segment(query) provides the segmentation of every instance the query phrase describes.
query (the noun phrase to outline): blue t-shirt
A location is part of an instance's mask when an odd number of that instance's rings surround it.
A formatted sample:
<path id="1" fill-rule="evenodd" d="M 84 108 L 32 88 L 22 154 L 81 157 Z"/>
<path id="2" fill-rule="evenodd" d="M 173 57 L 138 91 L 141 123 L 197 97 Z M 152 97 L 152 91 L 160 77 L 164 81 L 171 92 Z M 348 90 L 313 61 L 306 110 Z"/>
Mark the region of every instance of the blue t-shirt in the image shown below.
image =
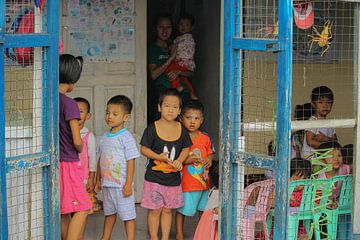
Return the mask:
<path id="1" fill-rule="evenodd" d="M 126 180 L 127 166 L 127 161 L 137 158 L 140 156 L 135 140 L 131 133 L 126 129 L 124 128 L 119 131 L 115 133 L 107 132 L 100 138 L 98 149 L 98 153 L 100 157 L 101 179 L 103 187 L 123 187 Z"/>
<path id="2" fill-rule="evenodd" d="M 78 153 L 75 147 L 74 147 L 72 134 L 70 126 L 69 121 L 73 119 L 80 119 L 80 114 L 78 106 L 76 102 L 71 98 L 65 95 L 66 94 L 59 93 L 59 140 L 60 152 L 59 150 L 60 157 L 60 161 L 66 162 L 70 162 L 79 161 Z"/>

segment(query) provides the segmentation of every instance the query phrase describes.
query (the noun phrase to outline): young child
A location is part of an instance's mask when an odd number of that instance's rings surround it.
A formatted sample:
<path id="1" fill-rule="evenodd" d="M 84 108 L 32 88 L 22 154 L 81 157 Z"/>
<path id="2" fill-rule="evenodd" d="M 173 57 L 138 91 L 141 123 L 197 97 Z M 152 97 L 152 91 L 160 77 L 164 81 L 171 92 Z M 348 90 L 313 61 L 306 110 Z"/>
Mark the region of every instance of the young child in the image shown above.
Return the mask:
<path id="1" fill-rule="evenodd" d="M 190 14 L 184 14 L 180 17 L 179 24 L 179 28 L 178 28 L 180 35 L 176 37 L 173 43 L 177 47 L 176 56 L 174 60 L 168 67 L 166 71 L 168 73 L 173 72 L 171 71 L 178 70 L 184 72 L 194 72 L 195 70 L 194 53 L 195 55 L 195 42 L 191 32 L 193 29 L 195 21 L 194 16 Z M 191 99 L 197 99 L 195 91 L 188 77 L 184 76 L 179 76 L 176 78 L 171 80 L 171 87 L 176 88 L 180 93 L 183 89 L 179 81 L 183 81 L 189 89 Z"/>
<path id="2" fill-rule="evenodd" d="M 118 95 L 111 98 L 107 103 L 105 120 L 110 129 L 109 131 L 104 133 L 99 142 L 98 153 L 100 158 L 98 164 L 98 171 L 95 190 L 98 191 L 102 188 L 103 192 L 103 206 L 105 217 L 103 232 L 101 239 L 106 240 L 110 239 L 114 225 L 118 215 L 124 223 L 127 239 L 135 239 L 135 220 L 136 216 L 135 207 L 135 201 L 133 191 L 133 179 L 135 168 L 135 159 L 140 156 L 135 140 L 131 133 L 124 127 L 125 123 L 129 120 L 132 109 L 132 104 L 129 98 L 123 95 Z"/>
<path id="3" fill-rule="evenodd" d="M 334 128 L 317 128 L 315 129 L 311 129 L 305 130 L 305 135 L 303 145 L 303 157 L 306 159 L 311 158 L 313 148 L 314 149 L 318 149 L 320 145 L 324 142 L 337 141 L 337 136 Z M 327 115 L 331 112 L 331 110 L 334 100 L 334 96 L 332 90 L 325 86 L 321 86 L 313 89 L 311 95 L 311 102 L 314 108 L 315 114 L 308 120 L 317 120 L 326 119 Z"/>
<path id="4" fill-rule="evenodd" d="M 158 239 L 158 229 L 161 218 L 162 239 L 169 239 L 172 217 L 171 209 L 176 209 L 184 205 L 181 187 L 181 179 L 180 172 L 182 169 L 183 163 L 189 154 L 189 148 L 192 144 L 189 134 L 185 128 L 176 120 L 181 111 L 181 97 L 179 92 L 173 88 L 165 90 L 160 94 L 158 108 L 161 118 L 148 126 L 145 130 L 140 143 L 141 147 L 141 152 L 148 160 L 145 176 L 141 206 L 148 209 L 148 226 L 150 239 Z"/>
<path id="5" fill-rule="evenodd" d="M 81 74 L 83 61 L 82 57 L 76 57 L 66 54 L 60 55 L 59 74 L 59 124 L 60 166 L 60 201 L 61 223 L 61 239 L 76 239 L 80 238 L 82 230 L 84 226 L 88 212 L 91 208 L 91 204 L 88 197 L 84 184 L 84 170 L 78 154 L 82 151 L 83 146 L 80 133 L 79 125 L 80 113 L 76 102 L 65 94 L 71 92 L 74 88 L 76 83 L 79 79 Z M 69 214 L 73 216 L 70 218 Z"/>
<path id="6" fill-rule="evenodd" d="M 190 148 L 190 153 L 184 162 L 184 166 L 182 172 L 182 178 L 181 182 L 184 200 L 184 206 L 178 209 L 176 213 L 176 240 L 183 240 L 183 229 L 185 216 L 194 216 L 197 211 L 202 212 L 204 211 L 207 201 L 208 196 L 209 182 L 207 178 L 207 170 L 211 165 L 213 158 L 213 150 L 210 138 L 205 134 L 199 130 L 204 120 L 204 106 L 197 100 L 191 100 L 183 105 L 181 116 L 181 122 L 189 132 L 193 144 Z"/>
<path id="7" fill-rule="evenodd" d="M 219 161 L 213 161 L 209 171 L 210 178 L 212 186 L 211 190 L 209 192 L 209 197 L 206 206 L 195 231 L 194 240 L 212 239 L 211 236 L 213 236 L 217 240 L 218 238 L 218 228 L 217 224 L 213 225 L 214 220 L 216 220 L 218 216 L 219 198 Z"/>
<path id="8" fill-rule="evenodd" d="M 82 164 L 84 171 L 84 184 L 88 193 L 90 201 L 92 204 L 92 208 L 89 213 L 90 214 L 101 209 L 101 206 L 95 196 L 94 191 L 94 185 L 95 187 L 94 179 L 97 167 L 96 152 L 96 140 L 94 134 L 89 131 L 85 126 L 85 122 L 91 118 L 90 107 L 90 103 L 86 99 L 81 97 L 76 97 L 78 98 L 74 98 L 78 105 L 80 113 L 79 127 L 83 146 L 82 152 L 79 154 L 79 158 Z M 81 239 L 84 239 L 85 224 L 81 234 Z"/>

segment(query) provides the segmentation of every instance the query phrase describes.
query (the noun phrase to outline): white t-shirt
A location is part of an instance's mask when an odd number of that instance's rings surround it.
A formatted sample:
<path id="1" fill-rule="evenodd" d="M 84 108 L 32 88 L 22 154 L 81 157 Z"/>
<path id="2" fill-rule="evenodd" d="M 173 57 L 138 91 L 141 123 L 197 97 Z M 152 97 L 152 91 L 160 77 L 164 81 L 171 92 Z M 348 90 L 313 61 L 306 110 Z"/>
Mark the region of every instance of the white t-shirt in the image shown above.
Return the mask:
<path id="1" fill-rule="evenodd" d="M 306 159 L 312 154 L 312 150 L 314 150 L 314 148 L 313 148 L 307 144 L 307 143 L 306 131 L 310 131 L 311 132 L 315 134 L 317 134 L 320 132 L 324 134 L 324 135 L 328 137 L 332 137 L 336 132 L 334 128 L 316 128 L 314 129 L 308 129 L 305 131 L 304 141 L 303 146 L 302 153 L 302 157 Z M 311 116 L 309 120 L 318 120 L 315 116 Z"/>
<path id="2" fill-rule="evenodd" d="M 118 187 L 122 188 L 126 180 L 127 166 L 127 161 L 137 158 L 140 156 L 135 140 L 131 133 L 126 129 L 124 128 L 116 133 L 107 132 L 100 138 L 99 145 L 99 151 L 98 151 L 100 159 L 101 177 L 102 187 Z"/>

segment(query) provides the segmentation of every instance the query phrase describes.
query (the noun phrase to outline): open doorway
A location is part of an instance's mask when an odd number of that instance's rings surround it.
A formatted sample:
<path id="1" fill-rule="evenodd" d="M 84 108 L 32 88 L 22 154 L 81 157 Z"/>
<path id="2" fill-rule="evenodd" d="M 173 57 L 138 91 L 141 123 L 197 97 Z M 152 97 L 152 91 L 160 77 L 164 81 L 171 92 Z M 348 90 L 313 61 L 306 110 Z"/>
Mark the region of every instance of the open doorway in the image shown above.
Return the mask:
<path id="1" fill-rule="evenodd" d="M 171 14 L 174 25 L 173 28 L 173 36 L 176 36 L 177 23 L 181 13 L 189 13 L 193 15 L 195 19 L 194 29 L 192 33 L 196 43 L 195 54 L 195 58 L 196 70 L 194 75 L 191 80 L 199 99 L 203 104 L 205 108 L 205 119 L 202 130 L 208 133 L 212 139 L 215 148 L 219 150 L 219 133 L 220 111 L 220 48 L 221 50 L 220 41 L 221 5 L 221 1 L 213 0 L 166 0 L 150 0 L 147 6 L 147 34 L 148 46 L 154 42 L 155 36 L 154 28 L 153 24 L 155 16 L 160 13 L 166 13 Z M 151 96 L 151 86 L 152 82 L 148 76 L 148 95 Z M 148 107 L 149 109 L 149 100 Z"/>

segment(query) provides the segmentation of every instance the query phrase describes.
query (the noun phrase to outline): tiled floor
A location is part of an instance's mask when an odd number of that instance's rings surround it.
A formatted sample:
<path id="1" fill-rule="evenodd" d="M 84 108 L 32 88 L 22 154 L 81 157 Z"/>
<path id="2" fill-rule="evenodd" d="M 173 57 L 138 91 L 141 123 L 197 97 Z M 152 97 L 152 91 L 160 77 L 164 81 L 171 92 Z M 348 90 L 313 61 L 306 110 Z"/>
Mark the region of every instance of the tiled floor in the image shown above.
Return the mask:
<path id="1" fill-rule="evenodd" d="M 103 217 L 103 212 L 99 212 L 88 217 L 86 228 L 85 237 L 86 240 L 99 240 L 101 236 L 103 225 L 104 215 Z M 136 233 L 136 240 L 144 240 L 148 239 L 147 228 L 147 211 L 138 205 L 136 207 L 137 212 Z M 198 220 L 198 217 L 192 217 L 190 218 L 186 218 L 184 229 L 185 240 L 191 240 L 195 231 Z M 112 239 L 126 239 L 123 224 L 119 219 L 116 224 L 112 235 Z M 173 219 L 171 232 L 170 239 L 175 239 L 175 220 Z"/>

